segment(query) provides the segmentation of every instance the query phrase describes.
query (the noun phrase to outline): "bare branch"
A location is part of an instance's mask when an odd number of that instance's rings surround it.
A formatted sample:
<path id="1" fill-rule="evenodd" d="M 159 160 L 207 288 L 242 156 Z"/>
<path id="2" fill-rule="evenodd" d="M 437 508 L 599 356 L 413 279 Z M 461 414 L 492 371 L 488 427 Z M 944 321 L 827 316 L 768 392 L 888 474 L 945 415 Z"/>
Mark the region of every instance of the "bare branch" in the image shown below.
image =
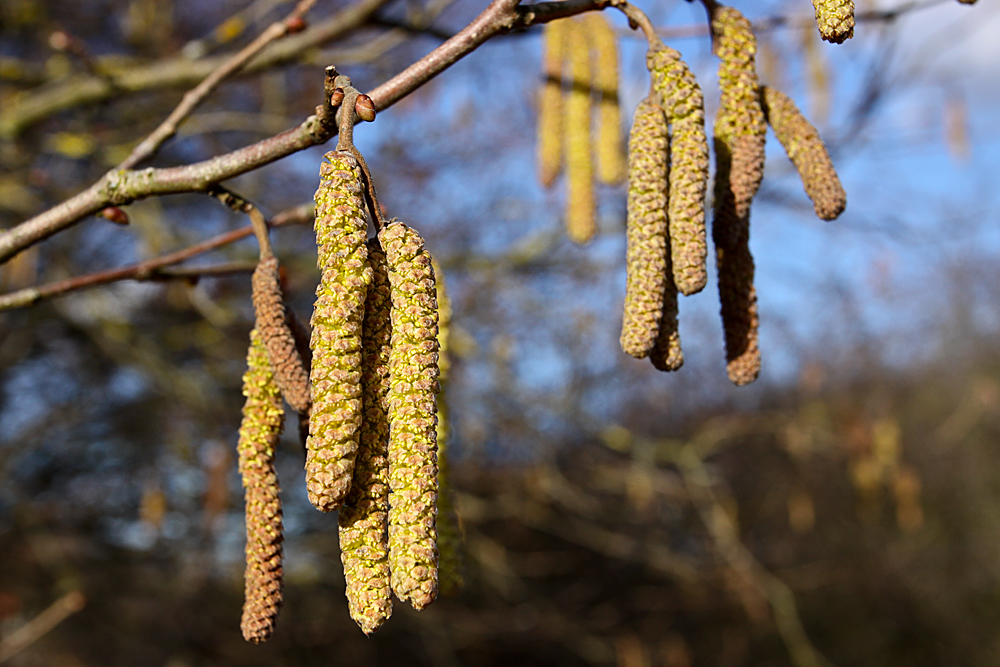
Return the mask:
<path id="1" fill-rule="evenodd" d="M 78 591 L 73 591 L 61 597 L 54 602 L 40 614 L 0 641 L 0 663 L 5 662 L 37 641 L 70 616 L 82 610 L 86 601 L 84 595 Z"/>

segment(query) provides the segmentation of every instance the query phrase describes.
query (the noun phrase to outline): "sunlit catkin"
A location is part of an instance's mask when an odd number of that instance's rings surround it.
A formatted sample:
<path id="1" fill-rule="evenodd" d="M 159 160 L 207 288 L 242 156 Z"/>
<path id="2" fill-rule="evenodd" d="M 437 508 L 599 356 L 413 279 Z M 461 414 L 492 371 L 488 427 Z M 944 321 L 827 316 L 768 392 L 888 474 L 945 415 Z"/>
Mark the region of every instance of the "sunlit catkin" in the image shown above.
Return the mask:
<path id="1" fill-rule="evenodd" d="M 667 259 L 668 265 L 656 340 L 653 348 L 648 355 L 653 366 L 661 371 L 675 371 L 681 368 L 684 360 L 682 351 L 678 325 L 678 291 L 669 272 L 669 255 Z"/>
<path id="2" fill-rule="evenodd" d="M 766 124 L 760 101 L 758 77 L 755 68 L 756 40 L 749 22 L 734 8 L 718 6 L 713 14 L 712 27 L 715 38 L 716 54 L 720 60 L 718 75 L 721 97 L 714 129 L 715 137 L 723 140 L 728 144 L 731 156 L 731 165 L 729 183 L 734 199 L 736 215 L 740 217 L 747 215 L 752 199 L 760 187 L 764 172 Z"/>
<path id="3" fill-rule="evenodd" d="M 591 140 L 591 72 L 587 34 L 579 20 L 566 22 L 566 43 L 570 74 L 570 88 L 565 97 L 564 128 L 564 152 L 567 184 L 565 220 L 568 238 L 579 245 L 588 243 L 596 233 L 596 217 L 593 180 L 594 174 Z"/>
<path id="4" fill-rule="evenodd" d="M 417 609 L 422 609 L 436 598 L 438 591 L 438 561 L 436 519 L 438 484 L 437 478 L 436 393 L 438 389 L 438 325 L 435 280 L 430 257 L 419 234 L 400 222 L 391 222 L 380 231 L 379 239 L 387 258 L 392 308 L 391 313 L 390 389 L 388 394 L 390 507 L 388 532 L 392 589 L 398 598 L 408 601 Z"/>
<path id="5" fill-rule="evenodd" d="M 833 220 L 842 213 L 846 205 L 846 195 L 827 151 L 817 131 L 801 113 L 791 99 L 776 89 L 765 86 L 761 88 L 763 110 L 775 134 L 798 171 L 806 192 L 812 201 L 817 216 L 824 220 Z"/>
<path id="6" fill-rule="evenodd" d="M 245 499 L 246 543 L 245 597 L 241 625 L 244 638 L 255 643 L 265 641 L 273 632 L 282 600 L 282 510 L 274 462 L 275 449 L 278 443 L 284 416 L 281 397 L 262 338 L 256 329 L 251 332 L 246 371 L 243 377 L 243 393 L 246 398 L 239 433 L 238 454 Z"/>
<path id="7" fill-rule="evenodd" d="M 817 25 L 821 36 L 824 40 L 835 43 L 841 43 L 853 36 L 855 21 L 853 0 L 813 0 Z"/>
<path id="8" fill-rule="evenodd" d="M 450 369 L 449 349 L 450 341 L 451 304 L 446 290 L 444 274 L 436 260 L 433 265 L 437 292 L 438 316 L 439 374 L 441 389 L 438 397 L 437 412 L 438 420 L 437 424 L 438 500 L 437 524 L 439 559 L 439 594 L 448 597 L 456 595 L 465 583 L 462 571 L 463 559 L 462 538 L 452 496 L 447 448 L 450 431 L 446 398 L 447 382 Z"/>
<path id="9" fill-rule="evenodd" d="M 266 348 L 274 371 L 275 380 L 282 394 L 293 410 L 301 414 L 308 412 L 310 405 L 309 374 L 305 363 L 297 348 L 295 337 L 283 300 L 280 283 L 278 259 L 272 256 L 259 262 L 252 276 L 252 298 L 258 330 Z"/>
<path id="10" fill-rule="evenodd" d="M 361 377 L 364 414 L 352 485 L 338 516 L 341 553 L 350 615 L 366 634 L 372 634 L 390 616 L 392 611 L 387 534 L 389 496 L 387 399 L 389 387 L 389 355 L 391 332 L 389 282 L 385 255 L 375 238 L 368 241 L 368 258 L 374 276 L 367 295 L 362 332 L 362 364 Z"/>
<path id="11" fill-rule="evenodd" d="M 321 281 L 317 288 L 312 321 L 311 347 L 313 356 L 311 372 L 312 408 L 306 458 L 306 484 L 310 502 L 323 512 L 338 509 L 350 488 L 362 417 L 361 382 L 361 330 L 367 289 L 372 279 L 365 242 L 367 223 L 364 213 L 360 170 L 354 157 L 342 152 L 328 152 L 321 165 L 321 182 L 316 194 L 316 233 Z"/>
<path id="12" fill-rule="evenodd" d="M 647 64 L 660 105 L 664 108 L 671 127 L 668 216 L 672 269 L 675 283 L 681 294 L 690 295 L 703 289 L 707 281 L 706 260 L 705 197 L 708 178 L 708 150 L 704 124 L 704 108 L 702 92 L 694 77 L 676 50 L 668 47 L 652 49 L 647 55 Z"/>
<path id="13" fill-rule="evenodd" d="M 620 342 L 623 351 L 637 359 L 647 356 L 655 344 L 661 316 L 669 259 L 667 210 L 668 146 L 669 142 L 667 121 L 663 109 L 649 96 L 638 103 L 629 136 L 628 165 L 626 293 Z"/>
<path id="14" fill-rule="evenodd" d="M 620 110 L 618 95 L 619 79 L 619 64 L 617 40 L 613 29 L 603 13 L 591 12 L 583 16 L 583 24 L 591 50 L 593 74 L 592 84 L 597 97 L 597 133 L 594 151 L 596 158 L 596 174 L 600 182 L 612 185 L 619 183 L 625 178 L 626 160 L 622 145 Z"/>
<path id="15" fill-rule="evenodd" d="M 538 100 L 538 128 L 537 146 L 538 172 L 541 183 L 547 188 L 553 185 L 562 168 L 562 131 L 563 126 L 562 75 L 565 52 L 565 42 L 566 27 L 570 20 L 555 20 L 544 25 L 543 42 L 542 80 Z"/>

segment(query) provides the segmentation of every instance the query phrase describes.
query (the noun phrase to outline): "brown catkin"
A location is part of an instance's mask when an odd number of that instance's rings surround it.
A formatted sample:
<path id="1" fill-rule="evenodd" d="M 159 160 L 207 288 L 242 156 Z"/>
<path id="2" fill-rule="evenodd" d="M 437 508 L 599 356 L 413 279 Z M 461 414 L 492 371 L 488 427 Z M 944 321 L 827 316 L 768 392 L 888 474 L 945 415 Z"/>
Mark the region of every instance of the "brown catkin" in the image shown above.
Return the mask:
<path id="1" fill-rule="evenodd" d="M 626 292 L 620 344 L 624 352 L 636 358 L 646 357 L 655 345 L 662 312 L 665 286 L 668 280 L 673 287 L 672 277 L 668 276 L 669 252 L 667 212 L 668 166 L 668 126 L 664 111 L 650 96 L 640 101 L 635 111 L 629 138 L 628 165 Z"/>
<path id="2" fill-rule="evenodd" d="M 824 40 L 835 43 L 841 43 L 853 36 L 855 21 L 853 0 L 813 0 L 817 25 L 821 36 Z"/>
<path id="3" fill-rule="evenodd" d="M 295 338 L 284 303 L 280 283 L 278 259 L 272 256 L 259 262 L 252 276 L 252 297 L 258 330 L 266 348 L 274 371 L 275 381 L 286 401 L 299 414 L 308 412 L 311 402 L 307 367 L 297 348 Z"/>
<path id="4" fill-rule="evenodd" d="M 618 94 L 619 82 L 619 64 L 617 40 L 613 29 L 603 13 L 591 12 L 584 15 L 583 24 L 591 50 L 593 74 L 592 84 L 597 98 L 597 134 L 595 146 L 596 174 L 599 181 L 611 185 L 619 184 L 626 176 L 626 160 L 622 144 L 620 110 Z"/>
<path id="5" fill-rule="evenodd" d="M 763 179 L 765 155 L 766 123 L 760 101 L 760 86 L 755 68 L 756 40 L 750 24 L 737 9 L 718 6 L 713 15 L 712 27 L 716 40 L 716 53 L 720 59 L 718 74 L 721 96 L 714 132 L 716 137 L 722 137 L 729 144 L 731 155 L 730 186 L 733 194 L 736 213 L 741 218 L 748 213 L 752 199 L 758 190 Z"/>
<path id="6" fill-rule="evenodd" d="M 763 86 L 761 90 L 762 106 L 766 117 L 779 141 L 798 171 L 806 192 L 813 203 L 817 216 L 824 220 L 833 220 L 841 214 L 846 207 L 846 195 L 827 151 L 817 131 L 801 113 L 792 100 L 775 88 Z"/>
<path id="7" fill-rule="evenodd" d="M 376 238 L 367 242 L 369 263 L 372 268 L 373 278 L 365 303 L 365 312 L 362 330 L 362 399 L 364 412 L 352 486 L 338 515 L 341 552 L 350 615 L 367 635 L 375 632 L 392 613 L 387 533 L 387 519 L 389 506 L 387 397 L 389 388 L 389 354 L 391 334 L 389 282 L 385 256 Z"/>
<path id="8" fill-rule="evenodd" d="M 388 393 L 390 506 L 388 530 L 392 589 L 399 599 L 408 601 L 417 609 L 422 609 L 436 598 L 438 591 L 438 560 L 436 520 L 437 478 L 436 393 L 438 389 L 438 325 L 435 280 L 430 257 L 419 234 L 404 224 L 393 221 L 380 231 L 379 238 L 387 259 L 392 307 L 391 314 L 390 388 Z"/>
<path id="9" fill-rule="evenodd" d="M 660 47 L 647 52 L 647 64 L 659 102 L 665 111 L 671 127 L 668 217 L 672 270 L 675 284 L 682 294 L 691 295 L 703 289 L 707 281 L 706 258 L 705 199 L 708 177 L 708 150 L 704 124 L 704 109 L 703 96 L 695 78 L 676 50 L 668 47 Z"/>
<path id="10" fill-rule="evenodd" d="M 368 261 L 366 241 L 367 223 L 364 213 L 360 170 L 354 156 L 334 150 L 325 155 L 320 172 L 321 182 L 316 194 L 316 217 L 315 224 L 321 280 L 317 288 L 312 321 L 311 347 L 313 355 L 311 374 L 312 400 L 306 461 L 306 484 L 310 502 L 322 512 L 339 508 L 351 485 L 362 417 L 361 382 L 361 330 L 367 288 L 373 277 Z"/>
<path id="11" fill-rule="evenodd" d="M 246 398 L 239 433 L 238 454 L 245 499 L 246 544 L 245 597 L 241 623 L 244 639 L 257 643 L 265 641 L 273 632 L 282 600 L 282 511 L 274 459 L 283 421 L 281 397 L 262 338 L 256 329 L 251 332 L 247 361 L 248 368 L 243 377 L 243 393 Z"/>
<path id="12" fill-rule="evenodd" d="M 586 41 L 586 32 L 578 20 L 567 21 L 565 38 L 570 74 L 570 88 L 564 100 L 564 149 L 567 187 L 566 200 L 566 231 L 571 241 L 578 244 L 587 244 L 596 234 L 596 216 L 593 179 L 594 173 L 591 133 L 591 71 L 588 45 Z"/>
<path id="13" fill-rule="evenodd" d="M 450 597 L 456 595 L 464 585 L 462 537 L 453 501 L 447 452 L 448 440 L 450 434 L 446 396 L 447 382 L 450 369 L 449 349 L 450 325 L 452 312 L 443 272 L 437 262 L 433 260 L 432 265 L 434 271 L 437 294 L 438 313 L 439 377 L 441 388 L 438 398 L 437 424 L 438 498 L 437 524 L 439 559 L 439 589 L 442 596 Z"/>
<path id="14" fill-rule="evenodd" d="M 553 185 L 562 168 L 562 140 L 563 110 L 562 73 L 565 50 L 565 39 L 566 27 L 570 20 L 556 20 L 546 24 L 543 33 L 542 83 L 539 91 L 538 106 L 538 155 L 537 153 L 539 181 L 547 188 Z"/>
<path id="15" fill-rule="evenodd" d="M 648 355 L 653 366 L 661 371 L 675 371 L 681 368 L 684 360 L 682 351 L 678 325 L 678 291 L 670 273 L 669 256 L 667 258 L 668 265 L 656 340 L 653 348 Z"/>

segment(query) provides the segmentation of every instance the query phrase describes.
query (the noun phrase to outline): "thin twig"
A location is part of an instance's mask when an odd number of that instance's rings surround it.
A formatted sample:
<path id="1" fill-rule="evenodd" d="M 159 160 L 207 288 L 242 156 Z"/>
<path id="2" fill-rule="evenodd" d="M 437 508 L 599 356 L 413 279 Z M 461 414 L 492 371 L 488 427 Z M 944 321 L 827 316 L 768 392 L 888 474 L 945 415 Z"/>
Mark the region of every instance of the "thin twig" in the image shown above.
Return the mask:
<path id="1" fill-rule="evenodd" d="M 253 234 L 253 226 L 246 226 L 211 238 L 186 248 L 162 256 L 124 267 L 106 270 L 55 282 L 40 286 L 23 289 L 0 296 L 0 311 L 15 309 L 32 305 L 41 301 L 84 289 L 126 280 L 149 280 L 165 267 L 177 264 L 196 256 L 235 242 Z M 312 220 L 313 206 L 310 202 L 285 211 L 273 217 L 268 226 L 274 228 L 294 224 L 305 224 Z"/>
<path id="2" fill-rule="evenodd" d="M 0 641 L 0 663 L 3 663 L 30 646 L 48 633 L 68 617 L 82 610 L 86 602 L 84 595 L 79 591 L 73 591 L 59 598 L 37 616 Z"/>
<path id="3" fill-rule="evenodd" d="M 273 257 L 273 251 L 269 236 L 268 224 L 263 214 L 256 205 L 245 198 L 219 185 L 211 194 L 222 203 L 234 211 L 247 214 L 251 221 L 251 227 L 258 243 L 260 260 L 265 260 Z"/>
<path id="4" fill-rule="evenodd" d="M 227 78 L 239 71 L 256 55 L 262 51 L 266 46 L 288 34 L 290 23 L 293 19 L 300 18 L 315 4 L 316 0 L 300 0 L 292 12 L 282 20 L 273 23 L 254 40 L 209 75 L 197 86 L 186 93 L 177 107 L 154 131 L 135 147 L 128 157 L 117 167 L 121 169 L 130 169 L 154 155 L 161 145 L 176 133 L 178 127 L 193 110 Z"/>

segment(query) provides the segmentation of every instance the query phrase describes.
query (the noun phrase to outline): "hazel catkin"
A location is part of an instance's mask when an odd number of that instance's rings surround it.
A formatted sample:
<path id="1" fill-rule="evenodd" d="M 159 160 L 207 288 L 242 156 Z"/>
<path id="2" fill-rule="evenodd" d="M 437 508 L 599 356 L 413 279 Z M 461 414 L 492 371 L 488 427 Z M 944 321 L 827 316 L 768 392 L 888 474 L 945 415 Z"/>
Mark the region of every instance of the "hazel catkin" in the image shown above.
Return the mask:
<path id="1" fill-rule="evenodd" d="M 243 377 L 243 393 L 246 398 L 239 432 L 238 455 L 245 500 L 246 543 L 245 598 L 241 623 L 242 636 L 248 641 L 259 643 L 269 638 L 273 631 L 282 600 L 282 510 L 274 462 L 275 451 L 281 431 L 284 416 L 280 393 L 275 381 L 267 351 L 258 330 L 251 331 L 247 362 L 247 370 Z"/>
<path id="2" fill-rule="evenodd" d="M 841 43 L 853 36 L 855 21 L 854 0 L 813 0 L 817 26 L 822 39 L 835 43 Z"/>
<path id="3" fill-rule="evenodd" d="M 655 345 L 663 305 L 664 291 L 667 278 L 673 286 L 673 278 L 667 275 L 669 259 L 667 210 L 668 146 L 669 142 L 667 121 L 663 110 L 650 96 L 640 101 L 635 111 L 629 137 L 628 166 L 626 292 L 620 343 L 624 352 L 636 358 L 646 357 Z"/>
<path id="4" fill-rule="evenodd" d="M 538 103 L 537 152 L 539 181 L 547 188 L 553 185 L 562 168 L 562 141 L 563 109 L 562 74 L 565 49 L 565 40 L 566 26 L 569 20 L 551 21 L 544 26 L 543 39 L 542 82 L 539 92 Z"/>
<path id="5" fill-rule="evenodd" d="M 649 358 L 653 366 L 660 371 L 678 371 L 682 366 L 684 361 L 679 333 L 678 314 L 678 291 L 669 272 L 669 254 L 667 260 L 668 265 L 655 343 L 649 354 Z"/>
<path id="6" fill-rule="evenodd" d="M 761 89 L 762 107 L 768 122 L 800 175 L 805 191 L 813 203 L 817 216 L 824 220 L 833 220 L 841 214 L 846 206 L 846 195 L 825 146 L 816 129 L 801 113 L 792 100 L 775 88 L 764 85 Z"/>
<path id="7" fill-rule="evenodd" d="M 619 183 L 625 178 L 626 160 L 622 145 L 620 110 L 618 94 L 619 82 L 619 64 L 617 40 L 613 29 L 605 16 L 599 12 L 589 12 L 582 17 L 583 25 L 591 50 L 593 75 L 592 84 L 597 97 L 597 131 L 594 149 L 596 160 L 596 174 L 599 181 L 611 185 Z"/>
<path id="8" fill-rule="evenodd" d="M 281 290 L 278 259 L 272 256 L 259 262 L 252 276 L 252 297 L 258 330 L 266 348 L 273 368 L 275 381 L 285 399 L 293 409 L 300 414 L 308 412 L 311 402 L 307 367 L 296 346 L 295 335 L 290 323 L 290 313 L 286 311 Z"/>
<path id="9" fill-rule="evenodd" d="M 759 83 L 755 67 L 756 40 L 749 21 L 736 9 L 719 5 L 713 13 L 712 27 L 715 38 L 716 53 L 720 60 L 718 75 L 721 96 L 719 109 L 715 120 L 714 135 L 728 143 L 731 163 L 729 183 L 733 195 L 736 215 L 742 217 L 746 215 L 763 178 L 765 155 L 766 123 L 760 102 Z"/>
<path id="10" fill-rule="evenodd" d="M 387 522 L 389 503 L 387 398 L 389 387 L 389 354 L 391 334 L 389 283 L 385 255 L 375 238 L 366 243 L 373 279 L 367 295 L 362 332 L 362 361 L 361 376 L 364 417 L 361 427 L 352 485 L 338 516 L 340 545 L 350 615 L 367 635 L 375 632 L 392 613 L 387 533 Z"/>
<path id="11" fill-rule="evenodd" d="M 591 71 L 588 46 L 586 42 L 586 32 L 578 20 L 566 21 L 565 45 L 568 51 L 570 86 L 564 101 L 563 134 L 567 190 L 565 220 L 567 235 L 576 244 L 587 244 L 597 232 L 593 181 L 594 173 L 591 132 Z"/>
<path id="12" fill-rule="evenodd" d="M 419 234 L 404 224 L 394 221 L 385 226 L 378 235 L 388 264 L 392 308 L 391 313 L 390 387 L 388 395 L 390 507 L 388 533 L 392 590 L 399 599 L 410 602 L 415 609 L 422 609 L 436 598 L 438 591 L 438 562 L 436 516 L 438 485 L 436 419 L 436 393 L 438 389 L 438 325 L 435 280 L 430 257 Z"/>
<path id="13" fill-rule="evenodd" d="M 708 150 L 704 124 L 704 106 L 702 92 L 696 80 L 676 50 L 668 47 L 658 47 L 647 52 L 647 64 L 659 103 L 666 113 L 671 129 L 668 216 L 671 258 L 674 281 L 681 294 L 690 295 L 703 289 L 707 281 L 706 261 L 705 196 L 708 178 Z"/>
<path id="14" fill-rule="evenodd" d="M 310 419 L 306 461 L 306 484 L 310 502 L 323 512 L 338 509 L 350 488 L 362 417 L 361 384 L 361 330 L 367 289 L 372 279 L 365 242 L 367 225 L 363 207 L 361 173 L 355 158 L 347 153 L 332 151 L 327 153 L 321 165 L 321 182 L 316 194 L 316 233 L 321 280 L 317 288 L 312 321 L 311 347 L 313 359 L 310 377 L 313 403 Z"/>

